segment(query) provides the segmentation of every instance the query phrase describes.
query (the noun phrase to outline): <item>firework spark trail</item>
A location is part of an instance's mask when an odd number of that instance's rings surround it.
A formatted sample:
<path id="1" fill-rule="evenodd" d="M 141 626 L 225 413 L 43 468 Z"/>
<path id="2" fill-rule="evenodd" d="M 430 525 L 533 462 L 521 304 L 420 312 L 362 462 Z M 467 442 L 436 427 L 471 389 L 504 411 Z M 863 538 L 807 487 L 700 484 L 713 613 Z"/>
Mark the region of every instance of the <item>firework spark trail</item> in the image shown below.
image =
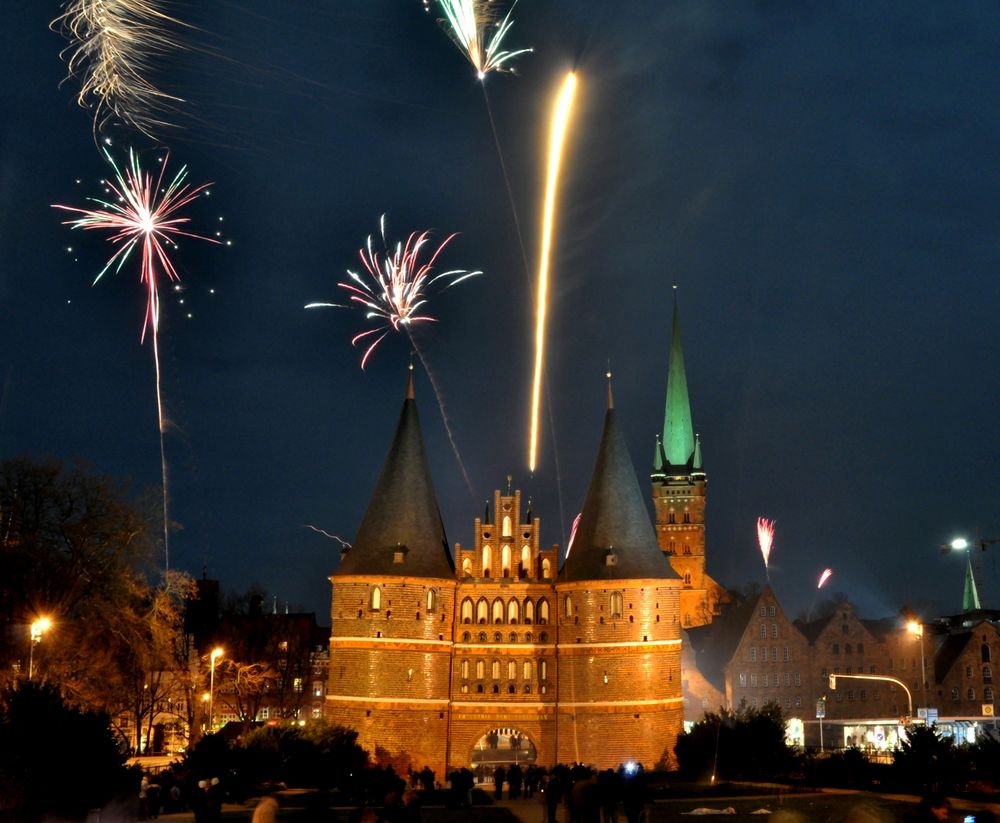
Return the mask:
<path id="1" fill-rule="evenodd" d="M 556 197 L 561 160 L 577 83 L 575 74 L 571 72 L 566 77 L 559 92 L 553 112 L 549 144 L 548 167 L 543 214 L 542 239 L 540 255 L 536 309 L 535 356 L 531 411 L 528 469 L 533 473 L 537 462 L 538 424 L 543 366 L 548 285 Z"/>
<path id="2" fill-rule="evenodd" d="M 51 23 L 51 28 L 61 33 L 71 43 L 62 51 L 69 77 L 76 77 L 81 85 L 76 99 L 83 108 L 93 108 L 95 134 L 111 117 L 117 117 L 146 135 L 152 136 L 156 129 L 172 125 L 164 119 L 165 111 L 185 101 L 158 88 L 150 78 L 155 60 L 185 47 L 172 30 L 191 27 L 165 12 L 163 0 L 72 0 L 64 5 L 65 11 Z"/>
<path id="3" fill-rule="evenodd" d="M 450 37 L 476 70 L 478 78 L 482 81 L 488 73 L 496 71 L 512 71 L 509 61 L 518 55 L 531 52 L 530 48 L 507 51 L 500 48 L 514 22 L 509 18 L 514 6 L 502 18 L 497 10 L 497 5 L 489 0 L 438 0 Z M 424 0 L 425 10 L 430 11 L 431 0 Z M 491 37 L 486 34 L 489 28 L 493 29 Z"/>
<path id="4" fill-rule="evenodd" d="M 407 328 L 407 333 L 414 350 L 420 359 L 425 371 L 428 376 L 438 404 L 445 430 L 466 484 L 468 490 L 474 501 L 478 498 L 461 456 L 449 422 L 444 403 L 443 397 L 434 374 L 410 330 Z"/>
<path id="5" fill-rule="evenodd" d="M 210 184 L 192 185 L 186 183 L 187 167 L 183 165 L 169 183 L 165 185 L 169 154 L 163 158 L 158 176 L 143 170 L 137 154 L 130 150 L 128 164 L 122 172 L 106 148 L 104 154 L 115 173 L 115 181 L 105 180 L 104 184 L 117 201 L 90 198 L 99 208 L 89 209 L 58 205 L 52 207 L 82 216 L 63 222 L 75 229 L 109 231 L 108 241 L 117 247 L 94 281 L 95 285 L 111 269 L 119 273 L 135 249 L 140 248 L 140 282 L 146 287 L 146 308 L 140 343 L 150 334 L 153 349 L 162 479 L 165 569 L 169 571 L 169 548 L 168 489 L 164 437 L 166 424 L 163 410 L 159 348 L 159 290 L 158 281 L 160 270 L 170 281 L 179 282 L 180 278 L 166 250 L 166 245 L 176 248 L 176 237 L 188 237 L 215 243 L 220 241 L 185 230 L 190 219 L 177 213 L 204 192 Z"/>
<path id="6" fill-rule="evenodd" d="M 821 589 L 830 578 L 833 574 L 832 569 L 826 568 L 821 574 L 818 582 L 817 589 Z"/>
<path id="7" fill-rule="evenodd" d="M 433 267 L 441 253 L 458 234 L 449 235 L 423 260 L 424 249 L 430 241 L 430 230 L 410 233 L 406 241 L 397 243 L 391 253 L 386 238 L 384 213 L 379 221 L 384 253 L 376 251 L 371 234 L 358 253 L 367 277 L 348 269 L 349 281 L 338 282 L 338 286 L 349 293 L 349 305 L 319 302 L 307 304 L 305 308 L 350 308 L 352 304 L 365 309 L 365 319 L 377 321 L 376 327 L 359 333 L 352 338 L 352 346 L 364 341 L 367 347 L 361 361 L 362 370 L 379 344 L 392 331 L 404 331 L 426 370 L 436 397 L 447 434 L 470 494 L 477 499 L 448 420 L 440 388 L 430 367 L 412 332 L 413 326 L 420 323 L 438 322 L 423 309 L 428 299 L 428 288 L 438 281 L 447 280 L 444 290 L 483 272 L 476 270 L 450 270 L 433 275 Z"/>
<path id="8" fill-rule="evenodd" d="M 323 529 L 310 524 L 303 524 L 303 527 L 313 531 L 333 540 L 338 542 L 342 547 L 351 548 L 351 544 L 338 536 L 328 532 Z"/>
<path id="9" fill-rule="evenodd" d="M 764 562 L 767 578 L 769 581 L 769 558 L 773 544 L 774 534 L 774 521 L 760 516 L 757 521 L 757 531 L 758 543 Z"/>

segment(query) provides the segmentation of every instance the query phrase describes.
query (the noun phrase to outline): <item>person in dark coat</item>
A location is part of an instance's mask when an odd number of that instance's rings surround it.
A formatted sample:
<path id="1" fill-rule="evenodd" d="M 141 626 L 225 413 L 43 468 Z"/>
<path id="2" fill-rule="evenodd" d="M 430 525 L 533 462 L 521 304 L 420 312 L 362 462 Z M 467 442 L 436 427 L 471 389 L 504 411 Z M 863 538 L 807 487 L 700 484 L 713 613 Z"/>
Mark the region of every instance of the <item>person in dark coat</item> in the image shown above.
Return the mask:
<path id="1" fill-rule="evenodd" d="M 498 800 L 502 798 L 503 787 L 506 776 L 506 772 L 502 765 L 498 765 L 494 771 L 493 778 L 495 789 L 494 797 Z"/>
<path id="2" fill-rule="evenodd" d="M 521 768 L 515 763 L 507 770 L 507 779 L 509 786 L 509 797 L 512 799 L 520 798 L 523 779 L 523 774 Z"/>

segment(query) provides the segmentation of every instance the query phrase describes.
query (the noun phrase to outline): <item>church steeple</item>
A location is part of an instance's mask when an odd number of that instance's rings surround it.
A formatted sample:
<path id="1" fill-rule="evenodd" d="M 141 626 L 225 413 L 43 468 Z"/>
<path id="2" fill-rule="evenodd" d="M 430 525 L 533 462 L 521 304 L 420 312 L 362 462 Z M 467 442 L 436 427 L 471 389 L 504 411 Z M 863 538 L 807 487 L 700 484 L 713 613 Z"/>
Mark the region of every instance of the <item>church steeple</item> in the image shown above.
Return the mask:
<path id="1" fill-rule="evenodd" d="M 344 556 L 333 575 L 377 575 L 418 576 L 449 579 L 455 574 L 440 513 L 430 476 L 415 401 L 411 366 L 404 402 L 395 435 L 367 509 L 351 548 Z"/>
<path id="2" fill-rule="evenodd" d="M 972 566 L 971 558 L 967 560 L 967 565 L 963 595 L 963 603 L 962 608 L 963 612 L 977 611 L 981 608 L 979 597 Z"/>
<path id="3" fill-rule="evenodd" d="M 668 378 L 663 429 L 661 441 L 663 458 L 667 465 L 658 467 L 656 463 L 661 456 L 658 448 L 653 470 L 658 473 L 667 471 L 671 468 L 690 467 L 695 451 L 695 441 L 681 340 L 678 303 L 675 284 L 672 323 L 672 334 L 668 370 Z"/>

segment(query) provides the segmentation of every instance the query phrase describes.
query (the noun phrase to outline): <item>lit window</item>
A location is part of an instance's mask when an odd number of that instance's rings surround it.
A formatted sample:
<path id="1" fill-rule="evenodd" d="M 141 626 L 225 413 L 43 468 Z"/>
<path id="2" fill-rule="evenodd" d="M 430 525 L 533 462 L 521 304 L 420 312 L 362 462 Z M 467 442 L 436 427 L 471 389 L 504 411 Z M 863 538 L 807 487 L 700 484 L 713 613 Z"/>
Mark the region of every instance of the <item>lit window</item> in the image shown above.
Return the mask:
<path id="1" fill-rule="evenodd" d="M 498 598 L 494 600 L 492 608 L 492 619 L 495 624 L 503 623 L 504 613 L 504 605 L 501 599 Z"/>
<path id="2" fill-rule="evenodd" d="M 491 677 L 494 679 L 500 679 L 500 664 L 499 660 L 493 660 L 491 666 Z"/>
<path id="3" fill-rule="evenodd" d="M 312 715 L 313 719 L 320 719 L 322 716 L 322 709 L 318 707 L 314 707 L 312 710 Z"/>
<path id="4" fill-rule="evenodd" d="M 742 672 L 739 675 L 739 685 L 741 688 L 745 688 L 747 684 L 747 678 L 746 673 Z"/>
<path id="5" fill-rule="evenodd" d="M 750 662 L 757 662 L 757 648 L 754 646 L 750 646 L 750 653 L 749 658 Z"/>
<path id="6" fill-rule="evenodd" d="M 464 659 L 461 663 L 461 678 L 467 679 L 469 675 L 469 661 Z"/>
<path id="7" fill-rule="evenodd" d="M 539 679 L 543 681 L 547 679 L 547 661 L 543 659 L 538 662 L 538 675 Z"/>
<path id="8" fill-rule="evenodd" d="M 573 615 L 573 605 L 571 597 L 568 594 L 565 598 L 565 616 L 570 619 Z"/>
<path id="9" fill-rule="evenodd" d="M 541 575 L 543 579 L 549 579 L 551 572 L 551 564 L 549 558 L 544 558 L 542 561 L 542 575 Z"/>
<path id="10" fill-rule="evenodd" d="M 301 677 L 297 677 L 293 679 L 293 691 L 300 694 L 303 690 L 303 681 Z"/>
<path id="11" fill-rule="evenodd" d="M 508 622 L 512 624 L 517 624 L 519 621 L 520 605 L 517 599 L 512 598 L 508 604 Z"/>
<path id="12" fill-rule="evenodd" d="M 461 610 L 461 619 L 463 623 L 471 623 L 473 618 L 473 603 L 471 598 L 466 598 L 462 601 Z"/>
<path id="13" fill-rule="evenodd" d="M 476 679 L 483 679 L 485 670 L 485 661 L 481 659 L 476 661 Z"/>
<path id="14" fill-rule="evenodd" d="M 785 662 L 789 662 L 790 658 L 789 648 L 786 646 L 787 647 L 783 647 L 783 661 Z"/>
<path id="15" fill-rule="evenodd" d="M 435 611 L 436 607 L 436 591 L 433 589 L 428 589 L 426 596 L 426 611 L 431 612 Z"/>
<path id="16" fill-rule="evenodd" d="M 767 639 L 767 628 L 766 624 L 762 623 L 760 625 L 760 639 Z"/>
<path id="17" fill-rule="evenodd" d="M 750 673 L 750 686 L 755 688 L 758 684 L 758 679 L 756 673 Z"/>
<path id="18" fill-rule="evenodd" d="M 476 619 L 478 624 L 485 624 L 488 620 L 488 604 L 485 598 L 481 598 L 477 603 L 476 610 Z"/>
<path id="19" fill-rule="evenodd" d="M 516 663 L 512 660 L 508 662 L 507 671 L 507 679 L 512 680 L 516 678 Z"/>
<path id="20" fill-rule="evenodd" d="M 370 599 L 369 606 L 371 610 L 376 611 L 380 610 L 381 606 L 381 589 L 377 586 L 372 588 L 370 595 Z"/>
<path id="21" fill-rule="evenodd" d="M 492 553 L 491 546 L 485 544 L 482 550 L 483 578 L 487 578 L 491 577 L 492 557 Z"/>
<path id="22" fill-rule="evenodd" d="M 778 639 L 778 628 L 776 623 L 771 623 L 771 639 Z"/>
<path id="23" fill-rule="evenodd" d="M 532 676 L 532 665 L 531 661 L 524 661 L 522 668 L 522 679 L 526 680 L 530 680 Z"/>
<path id="24" fill-rule="evenodd" d="M 611 596 L 611 618 L 620 618 L 623 614 L 623 596 L 621 592 L 613 592 Z"/>

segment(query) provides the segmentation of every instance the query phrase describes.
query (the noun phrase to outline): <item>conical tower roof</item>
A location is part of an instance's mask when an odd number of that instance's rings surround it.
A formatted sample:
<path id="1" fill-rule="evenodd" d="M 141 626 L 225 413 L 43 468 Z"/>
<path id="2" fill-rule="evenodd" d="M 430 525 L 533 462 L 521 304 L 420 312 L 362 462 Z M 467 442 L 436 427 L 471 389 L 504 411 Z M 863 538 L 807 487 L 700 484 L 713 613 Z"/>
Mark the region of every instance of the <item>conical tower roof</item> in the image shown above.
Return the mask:
<path id="1" fill-rule="evenodd" d="M 675 287 L 672 326 L 672 333 L 664 420 L 662 438 L 662 451 L 667 466 L 653 466 L 656 471 L 667 470 L 671 467 L 689 467 L 695 451 L 695 441 L 680 332 L 679 311 Z"/>
<path id="2" fill-rule="evenodd" d="M 609 392 L 609 405 L 595 465 L 571 551 L 564 564 L 560 577 L 564 581 L 631 579 L 675 579 L 679 577 L 658 545 L 655 534 L 623 435 L 619 428 Z"/>
<path id="3" fill-rule="evenodd" d="M 448 579 L 455 575 L 442 520 L 430 476 L 418 417 L 411 370 L 408 381 L 406 396 L 393 440 L 365 514 L 352 547 L 344 556 L 334 575 L 413 576 Z"/>

